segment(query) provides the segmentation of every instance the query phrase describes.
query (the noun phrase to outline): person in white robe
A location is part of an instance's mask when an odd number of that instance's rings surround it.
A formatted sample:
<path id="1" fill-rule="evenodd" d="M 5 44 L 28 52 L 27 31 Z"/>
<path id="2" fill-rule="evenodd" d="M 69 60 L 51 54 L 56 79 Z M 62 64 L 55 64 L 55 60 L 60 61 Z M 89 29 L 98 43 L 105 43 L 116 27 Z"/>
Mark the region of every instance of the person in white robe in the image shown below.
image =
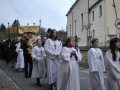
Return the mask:
<path id="1" fill-rule="evenodd" d="M 101 49 L 98 48 L 99 40 L 100 39 L 95 38 L 91 40 L 92 47 L 89 49 L 88 54 L 88 60 L 90 75 L 90 83 L 91 89 L 89 90 L 106 90 L 105 84 L 104 81 L 104 72 L 106 71 L 103 57 L 103 53 L 102 53 Z"/>
<path id="2" fill-rule="evenodd" d="M 49 38 L 46 40 L 44 48 L 45 49 L 46 57 L 47 72 L 47 78 L 48 82 L 51 86 L 51 88 L 52 90 L 56 90 L 56 85 L 58 73 L 60 66 L 60 62 L 61 64 L 60 59 L 60 54 L 62 45 L 60 43 L 57 39 L 57 34 L 56 30 L 51 30 L 50 35 L 49 33 Z"/>
<path id="3" fill-rule="evenodd" d="M 21 37 L 18 37 L 17 39 L 18 43 L 15 45 L 17 46 L 16 49 L 17 55 L 18 53 L 17 60 L 15 68 L 16 69 L 19 71 L 22 71 L 20 70 L 24 69 L 24 60 L 23 49 L 21 49 L 21 42 L 20 41 Z"/>
<path id="4" fill-rule="evenodd" d="M 37 82 L 37 85 L 40 86 L 41 86 L 40 79 L 41 78 L 45 78 L 46 70 L 45 64 L 45 60 L 44 59 L 46 55 L 45 54 L 44 48 L 42 46 L 41 41 L 42 40 L 38 39 L 36 41 L 36 46 L 33 47 L 31 55 L 32 56 L 33 64 L 32 74 L 32 78 L 36 78 Z"/>
<path id="5" fill-rule="evenodd" d="M 73 37 L 68 37 L 65 44 L 64 45 L 64 46 L 61 52 L 61 56 L 62 62 L 60 70 L 58 75 L 57 86 L 57 90 L 81 90 L 80 88 L 80 84 L 79 71 L 79 67 L 78 62 L 80 62 L 82 57 L 82 56 L 79 50 L 76 50 L 74 44 L 75 46 L 75 41 Z"/>
<path id="6" fill-rule="evenodd" d="M 120 39 L 118 38 L 114 38 L 110 40 L 110 44 L 109 49 L 106 53 L 105 58 L 105 63 L 107 70 L 107 76 L 108 86 L 108 90 L 120 90 Z"/>

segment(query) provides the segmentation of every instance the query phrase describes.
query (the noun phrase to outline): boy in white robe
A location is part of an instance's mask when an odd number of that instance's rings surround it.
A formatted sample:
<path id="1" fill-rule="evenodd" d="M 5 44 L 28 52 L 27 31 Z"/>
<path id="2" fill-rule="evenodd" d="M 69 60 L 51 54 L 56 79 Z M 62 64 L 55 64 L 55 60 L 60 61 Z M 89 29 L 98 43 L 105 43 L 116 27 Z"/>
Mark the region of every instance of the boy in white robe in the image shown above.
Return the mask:
<path id="1" fill-rule="evenodd" d="M 19 71 L 21 71 L 24 67 L 24 60 L 23 49 L 21 49 L 21 44 L 20 39 L 22 38 L 18 37 L 17 39 L 18 43 L 16 44 L 17 48 L 16 46 L 16 52 L 18 53 L 17 58 L 17 60 L 15 68 L 16 69 Z"/>
<path id="2" fill-rule="evenodd" d="M 57 90 L 80 90 L 80 84 L 79 71 L 79 67 L 78 62 L 80 62 L 82 57 L 82 56 L 79 50 L 76 50 L 74 45 L 75 43 L 75 41 L 73 37 L 69 37 L 66 41 L 66 43 L 65 43 L 61 53 L 61 56 L 62 62 L 58 77 L 57 84 Z"/>
<path id="3" fill-rule="evenodd" d="M 104 76 L 103 72 L 105 72 L 105 67 L 104 63 L 103 54 L 101 50 L 97 47 L 99 43 L 99 40 L 97 38 L 93 38 L 95 39 L 92 39 L 91 44 L 92 44 L 92 48 L 89 49 L 88 54 L 88 60 L 90 75 L 90 80 L 91 90 L 106 90 L 104 82 Z"/>
<path id="4" fill-rule="evenodd" d="M 37 39 L 36 44 L 37 45 L 33 47 L 31 55 L 33 60 L 33 65 L 32 74 L 32 78 L 36 78 L 37 82 L 37 85 L 40 86 L 41 86 L 40 79 L 41 78 L 45 78 L 46 71 L 45 62 L 44 57 L 45 59 L 45 53 L 44 49 L 41 44 L 41 40 L 39 39 Z"/>
<path id="5" fill-rule="evenodd" d="M 60 66 L 60 54 L 62 45 L 60 43 L 57 39 L 57 34 L 56 30 L 51 30 L 49 36 L 50 37 L 46 40 L 44 48 L 45 50 L 46 56 L 46 60 L 47 74 L 48 83 L 51 85 L 51 89 L 54 90 L 56 90 L 56 85 L 58 73 Z"/>
<path id="6" fill-rule="evenodd" d="M 108 90 L 120 90 L 120 39 L 118 38 L 114 38 L 110 40 L 110 44 L 109 49 L 106 53 L 105 58 L 105 62 L 107 70 L 107 76 L 108 86 Z"/>

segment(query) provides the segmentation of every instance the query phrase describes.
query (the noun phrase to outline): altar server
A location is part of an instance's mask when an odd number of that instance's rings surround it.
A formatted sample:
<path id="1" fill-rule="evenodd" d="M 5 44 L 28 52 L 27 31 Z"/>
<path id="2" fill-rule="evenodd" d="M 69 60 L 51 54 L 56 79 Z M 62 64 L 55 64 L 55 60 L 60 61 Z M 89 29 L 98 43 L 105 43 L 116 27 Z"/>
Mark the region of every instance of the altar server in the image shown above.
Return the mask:
<path id="1" fill-rule="evenodd" d="M 58 73 L 60 66 L 60 54 L 62 45 L 60 43 L 57 39 L 57 31 L 55 30 L 51 30 L 49 36 L 50 37 L 46 40 L 44 48 L 45 48 L 46 57 L 46 61 L 47 65 L 46 63 L 47 67 L 47 77 L 48 81 L 51 86 L 51 88 L 52 90 L 56 90 L 56 85 Z"/>
<path id="2" fill-rule="evenodd" d="M 20 41 L 21 37 L 17 37 L 17 41 L 18 43 L 16 45 L 17 58 L 17 62 L 15 68 L 19 71 L 21 71 L 24 67 L 24 60 L 23 49 L 21 49 L 21 42 Z"/>
<path id="3" fill-rule="evenodd" d="M 80 84 L 79 71 L 79 67 L 78 62 L 80 62 L 82 57 L 81 53 L 80 52 L 80 51 L 75 49 L 75 41 L 74 37 L 68 37 L 65 43 L 61 53 L 62 62 L 58 77 L 57 86 L 57 90 L 80 90 Z"/>
<path id="4" fill-rule="evenodd" d="M 103 54 L 101 50 L 101 49 L 98 48 L 99 40 L 100 39 L 95 38 L 91 40 L 92 47 L 89 49 L 88 54 L 88 60 L 90 75 L 90 80 L 91 90 L 106 90 L 104 82 L 104 77 L 103 72 L 105 72 L 105 67 L 104 63 Z"/>
<path id="5" fill-rule="evenodd" d="M 40 86 L 41 86 L 40 79 L 41 78 L 45 78 L 46 71 L 45 62 L 44 57 L 45 59 L 45 52 L 43 47 L 42 46 L 41 40 L 39 39 L 37 39 L 36 42 L 36 46 L 33 47 L 31 55 L 32 56 L 33 64 L 32 76 L 34 79 L 35 77 L 37 81 L 37 85 Z"/>
<path id="6" fill-rule="evenodd" d="M 106 53 L 105 58 L 105 62 L 107 70 L 107 76 L 108 86 L 108 90 L 120 90 L 120 39 L 118 38 L 114 38 L 110 40 L 110 44 L 109 49 Z"/>

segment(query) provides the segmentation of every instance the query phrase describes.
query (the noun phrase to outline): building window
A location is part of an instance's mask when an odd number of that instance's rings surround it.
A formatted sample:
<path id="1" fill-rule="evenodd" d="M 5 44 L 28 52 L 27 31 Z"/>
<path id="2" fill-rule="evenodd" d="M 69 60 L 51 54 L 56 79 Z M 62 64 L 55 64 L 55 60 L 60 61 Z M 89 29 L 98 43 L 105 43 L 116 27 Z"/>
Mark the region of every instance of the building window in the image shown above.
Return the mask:
<path id="1" fill-rule="evenodd" d="M 76 34 L 76 19 L 75 21 L 75 36 Z"/>
<path id="2" fill-rule="evenodd" d="M 81 20 L 82 32 L 83 30 L 84 21 L 83 18 L 83 12 L 81 15 Z"/>
<path id="3" fill-rule="evenodd" d="M 71 24 L 70 26 L 70 37 L 71 35 Z"/>
<path id="4" fill-rule="evenodd" d="M 94 15 L 94 11 L 92 11 L 92 20 L 93 22 L 95 18 Z"/>
<path id="5" fill-rule="evenodd" d="M 101 18 L 102 14 L 102 5 L 100 5 L 99 8 L 99 15 Z"/>

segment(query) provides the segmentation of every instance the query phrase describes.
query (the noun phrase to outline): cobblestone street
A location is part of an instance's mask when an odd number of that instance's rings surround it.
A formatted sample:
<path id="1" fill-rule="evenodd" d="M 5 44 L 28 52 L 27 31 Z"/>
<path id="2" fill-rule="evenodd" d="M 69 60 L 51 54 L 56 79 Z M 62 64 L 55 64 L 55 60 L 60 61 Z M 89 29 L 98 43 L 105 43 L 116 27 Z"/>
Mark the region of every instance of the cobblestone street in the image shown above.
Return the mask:
<path id="1" fill-rule="evenodd" d="M 42 87 L 38 87 L 36 84 L 36 80 L 33 78 L 25 78 L 24 76 L 24 72 L 20 72 L 16 71 L 13 67 L 12 69 L 11 66 L 6 64 L 7 63 L 3 60 L 0 60 L 0 90 L 50 90 L 50 88 L 47 82 L 47 80 L 42 79 L 41 81 Z"/>
<path id="2" fill-rule="evenodd" d="M 9 78 L 1 69 L 0 72 L 0 90 L 22 90 L 10 79 L 12 78 Z"/>

